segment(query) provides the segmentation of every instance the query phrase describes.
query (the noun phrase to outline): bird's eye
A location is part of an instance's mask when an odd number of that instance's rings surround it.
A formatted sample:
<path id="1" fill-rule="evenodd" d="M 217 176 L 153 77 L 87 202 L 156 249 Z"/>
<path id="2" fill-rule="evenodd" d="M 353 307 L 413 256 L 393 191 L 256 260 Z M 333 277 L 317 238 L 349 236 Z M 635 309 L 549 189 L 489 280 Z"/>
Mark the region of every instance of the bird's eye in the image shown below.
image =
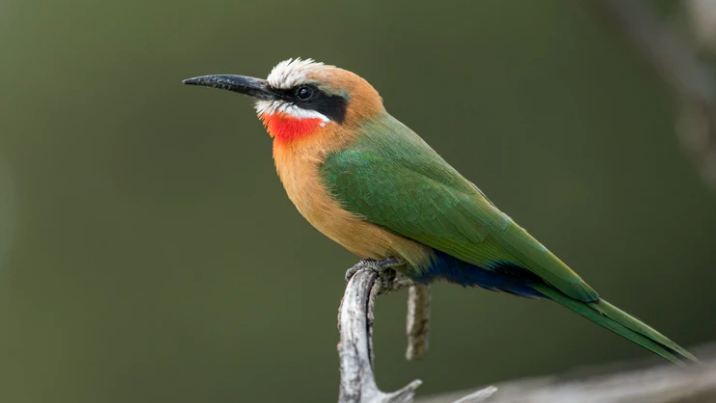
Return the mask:
<path id="1" fill-rule="evenodd" d="M 313 97 L 314 93 L 314 89 L 308 86 L 301 86 L 296 89 L 295 94 L 296 98 L 302 101 L 306 101 Z"/>

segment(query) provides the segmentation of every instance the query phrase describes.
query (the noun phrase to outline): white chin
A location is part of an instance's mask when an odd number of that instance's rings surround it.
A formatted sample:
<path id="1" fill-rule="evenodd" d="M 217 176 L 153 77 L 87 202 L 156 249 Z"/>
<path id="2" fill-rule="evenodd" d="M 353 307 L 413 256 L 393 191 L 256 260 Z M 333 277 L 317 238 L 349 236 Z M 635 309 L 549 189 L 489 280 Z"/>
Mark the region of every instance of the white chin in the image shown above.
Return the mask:
<path id="1" fill-rule="evenodd" d="M 258 100 L 255 104 L 256 111 L 259 117 L 263 115 L 284 114 L 300 119 L 315 118 L 321 119 L 325 124 L 329 121 L 328 117 L 314 110 L 303 109 L 291 103 L 278 100 Z"/>

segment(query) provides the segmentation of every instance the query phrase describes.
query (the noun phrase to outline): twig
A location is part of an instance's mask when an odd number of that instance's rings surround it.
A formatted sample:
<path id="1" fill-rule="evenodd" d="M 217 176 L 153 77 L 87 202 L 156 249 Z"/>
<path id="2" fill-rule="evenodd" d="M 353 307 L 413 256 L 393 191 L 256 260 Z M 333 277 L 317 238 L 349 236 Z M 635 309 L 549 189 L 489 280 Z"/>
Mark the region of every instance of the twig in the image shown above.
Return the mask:
<path id="1" fill-rule="evenodd" d="M 396 392 L 386 393 L 379 390 L 376 384 L 372 367 L 372 322 L 374 299 L 383 287 L 376 272 L 368 267 L 356 271 L 348 282 L 339 311 L 339 325 L 340 341 L 338 345 L 338 349 L 340 360 L 340 372 L 341 376 L 339 402 L 343 403 L 374 402 L 412 402 L 415 391 L 421 384 L 421 380 L 415 380 Z"/>
<path id="2" fill-rule="evenodd" d="M 641 1 L 635 0 L 594 0 L 613 25 L 619 29 L 649 64 L 680 99 L 682 105 L 677 123 L 677 129 L 682 145 L 699 170 L 705 182 L 712 188 L 716 188 L 716 83 L 710 70 L 697 56 L 696 46 L 667 22 L 657 17 L 652 9 Z"/>
<path id="3" fill-rule="evenodd" d="M 493 386 L 488 386 L 488 387 L 478 390 L 459 399 L 452 403 L 475 403 L 482 402 L 489 398 L 497 392 L 497 388 Z"/>
<path id="4" fill-rule="evenodd" d="M 340 365 L 340 384 L 339 403 L 394 402 L 412 402 L 416 390 L 422 382 L 416 379 L 398 391 L 387 393 L 380 390 L 377 386 L 373 371 L 372 325 L 375 300 L 378 295 L 409 286 L 417 292 L 410 304 L 422 313 L 414 313 L 413 317 L 427 316 L 427 286 L 414 284 L 410 280 L 390 269 L 378 272 L 377 268 L 381 268 L 380 262 L 363 261 L 349 270 L 350 277 L 340 306 L 338 319 L 340 339 L 338 346 Z M 414 327 L 421 330 L 414 335 L 426 348 L 427 320 Z M 481 394 L 472 393 L 465 402 L 475 402 L 483 400 L 494 391 L 488 388 Z"/>
<path id="5" fill-rule="evenodd" d="M 406 355 L 406 359 L 411 360 L 415 360 L 421 358 L 427 352 L 429 344 L 430 295 L 430 289 L 428 285 L 422 284 L 413 284 L 409 289 L 408 303 L 406 325 L 407 344 Z"/>

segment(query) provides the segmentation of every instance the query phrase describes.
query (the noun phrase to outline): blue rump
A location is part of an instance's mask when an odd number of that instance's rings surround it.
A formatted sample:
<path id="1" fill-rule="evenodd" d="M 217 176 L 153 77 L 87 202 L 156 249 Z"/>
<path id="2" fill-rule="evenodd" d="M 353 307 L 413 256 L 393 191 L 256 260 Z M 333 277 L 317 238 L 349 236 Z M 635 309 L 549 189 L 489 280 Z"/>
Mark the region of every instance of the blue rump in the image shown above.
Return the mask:
<path id="1" fill-rule="evenodd" d="M 525 297 L 542 297 L 544 296 L 530 285 L 534 284 L 544 284 L 543 280 L 533 273 L 510 262 L 496 262 L 485 268 L 471 264 L 439 251 L 435 251 L 435 256 L 430 267 L 420 275 L 413 279 L 418 282 L 428 283 L 438 279 L 442 279 L 465 286 L 476 286 L 495 291 L 502 291 Z"/>

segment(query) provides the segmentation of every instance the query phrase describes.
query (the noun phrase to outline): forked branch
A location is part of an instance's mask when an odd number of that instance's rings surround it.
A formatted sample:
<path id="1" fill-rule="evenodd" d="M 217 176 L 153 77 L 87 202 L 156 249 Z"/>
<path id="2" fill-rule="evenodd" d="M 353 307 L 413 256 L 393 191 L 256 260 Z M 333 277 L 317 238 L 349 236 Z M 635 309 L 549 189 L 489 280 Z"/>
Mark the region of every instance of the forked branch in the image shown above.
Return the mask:
<path id="1" fill-rule="evenodd" d="M 384 262 L 362 261 L 349 270 L 350 277 L 339 310 L 338 324 L 340 337 L 338 348 L 340 363 L 340 380 L 339 403 L 391 402 L 412 402 L 417 388 L 421 385 L 421 380 L 414 380 L 400 390 L 393 392 L 383 392 L 378 388 L 373 371 L 372 327 L 374 318 L 374 306 L 376 298 L 379 294 L 406 287 L 411 287 L 408 314 L 408 334 L 409 344 L 406 356 L 410 358 L 419 357 L 427 349 L 427 339 L 429 298 L 427 286 L 414 284 L 409 279 L 380 264 Z M 468 401 L 474 402 L 482 401 L 494 393 L 495 388 L 487 388 L 479 394 L 471 394 Z"/>

